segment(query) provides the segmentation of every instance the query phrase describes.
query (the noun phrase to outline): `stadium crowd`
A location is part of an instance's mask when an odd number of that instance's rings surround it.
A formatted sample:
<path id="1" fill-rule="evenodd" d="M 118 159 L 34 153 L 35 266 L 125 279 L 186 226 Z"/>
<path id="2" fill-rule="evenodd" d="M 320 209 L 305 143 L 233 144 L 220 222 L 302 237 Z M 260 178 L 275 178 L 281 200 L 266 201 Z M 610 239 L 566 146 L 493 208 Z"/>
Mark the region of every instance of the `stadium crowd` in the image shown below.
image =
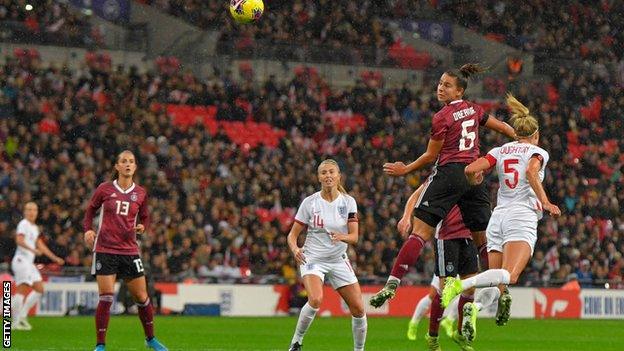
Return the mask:
<path id="1" fill-rule="evenodd" d="M 54 44 L 62 46 L 97 47 L 101 46 L 102 39 L 97 27 L 91 26 L 87 16 L 77 10 L 71 10 L 67 4 L 58 1 L 48 0 L 19 1 L 15 0 L 1 0 L 0 5 L 0 25 L 4 32 L 2 40 L 20 42 Z"/>
<path id="2" fill-rule="evenodd" d="M 490 0 L 481 2 L 430 0 L 409 1 L 401 0 L 365 1 L 354 3 L 320 0 L 272 1 L 264 15 L 270 19 L 253 26 L 236 26 L 228 18 L 227 3 L 206 2 L 194 0 L 146 0 L 146 2 L 204 29 L 217 29 L 221 31 L 220 49 L 229 53 L 233 50 L 244 51 L 253 47 L 256 53 L 276 44 L 280 49 L 273 51 L 273 57 L 296 56 L 293 47 L 317 47 L 326 52 L 329 48 L 335 55 L 320 58 L 324 60 L 334 59 L 349 62 L 368 62 L 375 58 L 378 65 L 389 59 L 386 51 L 397 39 L 392 27 L 387 25 L 386 20 L 449 18 L 464 26 L 475 30 L 490 38 L 536 54 L 538 58 L 581 59 L 603 64 L 622 61 L 624 51 L 621 43 L 624 39 L 622 32 L 624 3 L 612 0 L 592 1 L 562 1 L 546 2 L 539 0 L 524 1 L 520 4 L 509 0 Z"/>
<path id="3" fill-rule="evenodd" d="M 145 2 L 203 29 L 212 29 L 220 32 L 217 48 L 219 54 L 273 58 L 284 60 L 380 65 L 390 66 L 395 65 L 421 69 L 440 64 L 427 53 L 418 52 L 411 48 L 407 49 L 398 41 L 394 30 L 382 21 L 386 9 L 382 2 L 374 1 L 353 2 L 349 3 L 322 0 L 308 1 L 273 1 L 265 4 L 265 12 L 262 20 L 252 26 L 242 26 L 235 23 L 229 18 L 228 2 L 221 3 L 190 0 L 181 1 L 173 0 L 154 0 Z"/>
<path id="4" fill-rule="evenodd" d="M 381 166 L 385 161 L 412 160 L 424 147 L 431 117 L 439 107 L 432 93 L 436 82 L 426 82 L 422 91 L 407 84 L 401 89 L 383 89 L 365 80 L 346 90 L 334 90 L 306 69 L 300 72 L 287 84 L 241 80 L 223 71 L 202 82 L 187 72 L 141 72 L 92 63 L 75 72 L 55 65 L 42 65 L 37 59 L 9 58 L 0 68 L 0 140 L 3 146 L 0 161 L 0 258 L 9 263 L 14 247 L 14 230 L 25 202 L 34 199 L 40 206 L 39 221 L 50 248 L 72 267 L 90 267 L 91 254 L 82 241 L 81 223 L 87 201 L 98 184 L 110 177 L 115 154 L 127 147 L 135 152 L 139 161 L 138 182 L 148 188 L 152 226 L 140 240 L 146 267 L 156 280 L 203 280 L 286 281 L 296 278 L 296 270 L 285 240 L 295 206 L 318 187 L 315 165 L 328 155 L 338 160 L 347 177 L 345 186 L 359 204 L 361 236 L 358 246 L 349 250 L 362 283 L 385 280 L 401 242 L 395 229 L 404 201 L 427 174 L 421 173 L 405 179 L 383 176 Z M 624 272 L 624 217 L 623 158 L 624 143 L 621 138 L 624 92 L 611 78 L 563 69 L 551 85 L 523 86 L 514 94 L 541 117 L 542 146 L 552 154 L 544 184 L 554 203 L 560 204 L 565 214 L 557 220 L 547 217 L 541 221 L 535 255 L 522 278 L 523 285 L 557 284 L 574 272 L 585 286 L 610 280 L 612 286 L 621 286 Z M 222 128 L 211 136 L 201 124 L 178 128 L 159 104 L 215 105 L 217 121 L 253 119 L 287 131 L 276 147 L 261 146 L 254 148 L 235 143 Z M 340 131 L 324 116 L 326 111 L 348 111 L 365 116 L 366 124 L 362 129 Z M 405 280 L 425 283 L 434 270 L 433 251 L 429 248 Z M 483 138 L 482 151 L 503 141 L 488 133 Z M 507 111 L 488 101 L 491 111 L 502 117 Z M 496 187 L 492 182 L 493 201 Z"/>
<path id="5" fill-rule="evenodd" d="M 623 58 L 624 50 L 620 44 L 624 39 L 621 29 L 624 25 L 624 21 L 621 15 L 624 11 L 624 2 L 611 0 L 593 1 L 552 1 L 546 2 L 539 0 L 524 1 L 520 3 L 508 0 L 490 0 L 476 3 L 472 2 L 442 2 L 441 9 L 452 16 L 460 24 L 476 30 L 493 39 L 502 41 L 512 46 L 536 53 L 537 55 L 569 59 L 582 59 L 598 63 L 619 61 Z"/>

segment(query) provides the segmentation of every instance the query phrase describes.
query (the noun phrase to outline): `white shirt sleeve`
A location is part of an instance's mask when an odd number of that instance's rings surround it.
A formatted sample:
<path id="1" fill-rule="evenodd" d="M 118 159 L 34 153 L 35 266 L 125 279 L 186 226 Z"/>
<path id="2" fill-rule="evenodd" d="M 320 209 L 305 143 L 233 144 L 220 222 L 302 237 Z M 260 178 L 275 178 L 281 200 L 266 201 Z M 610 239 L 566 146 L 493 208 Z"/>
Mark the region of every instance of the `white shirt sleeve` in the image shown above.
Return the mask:
<path id="1" fill-rule="evenodd" d="M 27 225 L 25 220 L 23 220 L 19 222 L 19 223 L 16 230 L 16 234 L 18 234 L 27 235 L 28 231 Z"/>
<path id="2" fill-rule="evenodd" d="M 311 217 L 310 202 L 310 197 L 306 197 L 301 203 L 295 216 L 295 221 L 307 226 L 309 222 Z"/>
<path id="3" fill-rule="evenodd" d="M 532 151 L 531 157 L 536 154 L 540 155 L 542 158 L 542 170 L 545 170 L 547 164 L 549 160 L 549 155 L 547 151 L 539 147 L 535 146 Z"/>
<path id="4" fill-rule="evenodd" d="M 348 218 L 348 222 L 356 221 L 357 223 L 358 219 L 357 208 L 357 204 L 354 198 L 350 196 L 348 197 L 347 208 Z"/>
<path id="5" fill-rule="evenodd" d="M 500 147 L 495 147 L 487 153 L 486 158 L 490 163 L 491 167 L 495 165 L 494 161 L 497 163 L 500 159 Z"/>

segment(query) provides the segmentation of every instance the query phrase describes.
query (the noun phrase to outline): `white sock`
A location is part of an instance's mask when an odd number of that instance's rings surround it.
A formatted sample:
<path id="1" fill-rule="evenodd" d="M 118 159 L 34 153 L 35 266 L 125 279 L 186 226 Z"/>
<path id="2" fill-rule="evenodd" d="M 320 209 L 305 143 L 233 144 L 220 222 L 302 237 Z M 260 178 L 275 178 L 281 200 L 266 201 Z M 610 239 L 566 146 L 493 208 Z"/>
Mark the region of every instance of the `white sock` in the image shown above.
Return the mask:
<path id="1" fill-rule="evenodd" d="M 496 287 L 490 287 L 478 289 L 475 295 L 475 304 L 479 310 L 481 310 L 490 306 L 497 302 L 500 295 L 500 290 Z"/>
<path id="2" fill-rule="evenodd" d="M 387 284 L 388 283 L 392 281 L 396 281 L 397 285 L 400 284 L 401 281 L 402 280 L 396 277 L 391 275 L 390 274 L 387 280 Z"/>
<path id="3" fill-rule="evenodd" d="M 475 276 L 462 280 L 462 288 L 464 291 L 473 287 L 481 288 L 484 287 L 494 287 L 500 284 L 509 284 L 510 280 L 510 275 L 508 271 L 504 269 L 491 269 L 480 273 Z"/>
<path id="4" fill-rule="evenodd" d="M 13 322 L 15 322 L 19 320 L 24 301 L 25 296 L 21 294 L 15 294 L 12 298 L 12 310 Z"/>
<path id="5" fill-rule="evenodd" d="M 459 296 L 458 296 L 453 299 L 445 309 L 443 314 L 443 318 L 448 318 L 453 320 L 457 320 L 458 318 L 458 310 Z"/>
<path id="6" fill-rule="evenodd" d="M 298 342 L 302 345 L 303 338 L 308 329 L 310 325 L 313 321 L 318 310 L 313 308 L 307 302 L 301 309 L 296 328 L 295 332 L 292 339 L 291 344 Z"/>
<path id="7" fill-rule="evenodd" d="M 363 351 L 365 343 L 367 332 L 367 318 L 365 314 L 364 316 L 360 317 L 352 317 L 352 328 L 354 343 L 354 351 Z"/>
<path id="8" fill-rule="evenodd" d="M 430 307 L 432 301 L 429 295 L 426 295 L 419 301 L 414 311 L 411 321 L 416 323 L 417 322 L 422 318 Z"/>
<path id="9" fill-rule="evenodd" d="M 42 294 L 35 291 L 32 291 L 27 297 L 25 301 L 19 317 L 20 318 L 22 319 L 27 317 L 28 313 L 33 306 L 38 302 L 42 295 Z"/>

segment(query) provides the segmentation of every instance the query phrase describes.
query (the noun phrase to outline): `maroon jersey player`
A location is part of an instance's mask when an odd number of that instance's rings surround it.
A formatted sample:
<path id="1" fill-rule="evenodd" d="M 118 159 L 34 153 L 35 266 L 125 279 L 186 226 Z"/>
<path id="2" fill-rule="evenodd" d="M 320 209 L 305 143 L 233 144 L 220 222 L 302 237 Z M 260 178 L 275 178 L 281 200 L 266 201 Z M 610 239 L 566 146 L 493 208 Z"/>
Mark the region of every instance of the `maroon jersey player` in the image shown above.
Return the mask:
<path id="1" fill-rule="evenodd" d="M 467 278 L 475 275 L 478 271 L 477 250 L 473 242 L 471 233 L 464 223 L 459 207 L 455 205 L 440 224 L 436 227 L 434 244 L 435 258 L 435 273 L 439 278 L 439 283 L 432 287 L 430 294 L 431 300 L 431 312 L 429 331 L 426 337 L 429 343 L 437 344 L 437 340 L 440 323 L 444 309 L 440 304 L 441 298 L 440 292 L 443 288 L 446 277 L 459 275 Z M 394 263 L 388 282 L 385 287 L 371 298 L 370 304 L 375 307 L 380 307 L 388 299 L 393 297 L 400 282 L 410 266 L 416 264 L 410 241 L 416 237 L 412 234 L 401 248 Z M 409 232 L 411 224 L 410 220 L 417 200 L 425 189 L 425 185 L 421 185 L 410 197 L 405 206 L 403 216 L 397 225 L 398 230 L 403 234 Z M 458 302 L 458 326 L 462 326 L 463 320 L 464 306 L 474 301 L 474 288 L 462 294 Z M 471 340 L 461 335 L 459 330 L 452 336 L 458 344 L 470 346 Z M 474 313 L 469 304 L 467 313 Z M 410 333 L 415 335 L 415 330 Z"/>
<path id="2" fill-rule="evenodd" d="M 415 234 L 412 251 L 417 259 L 425 242 L 433 237 L 437 225 L 448 213 L 454 205 L 458 205 L 467 228 L 471 231 L 482 256 L 485 257 L 485 232 L 491 213 L 488 193 L 485 186 L 471 186 L 464 176 L 464 168 L 479 157 L 479 127 L 483 126 L 514 138 L 513 128 L 491 116 L 485 114 L 483 109 L 478 105 L 463 99 L 470 75 L 484 71 L 476 64 L 467 64 L 456 70 L 447 71 L 441 76 L 437 90 L 437 99 L 445 105 L 433 118 L 432 123 L 431 134 L 426 151 L 416 160 L 408 165 L 398 162 L 384 164 L 384 170 L 388 175 L 399 176 L 418 170 L 431 163 L 436 162 L 422 194 L 418 199 L 414 213 L 412 234 Z"/>
<path id="3" fill-rule="evenodd" d="M 144 188 L 134 183 L 133 177 L 137 168 L 135 156 L 131 151 L 125 150 L 118 155 L 115 165 L 116 176 L 113 181 L 102 183 L 95 191 L 86 210 L 83 226 L 85 241 L 93 250 L 92 274 L 96 275 L 99 293 L 99 301 L 96 313 L 96 322 L 97 342 L 95 350 L 104 350 L 106 334 L 110 315 L 110 308 L 113 302 L 114 286 L 117 277 L 124 279 L 132 296 L 139 306 L 139 316 L 145 332 L 147 346 L 156 350 L 167 350 L 154 336 L 153 319 L 153 308 L 147 292 L 146 280 L 137 242 L 137 234 L 143 234 L 149 223 L 147 204 L 147 193 Z M 93 219 L 99 210 L 97 232 L 93 230 Z"/>

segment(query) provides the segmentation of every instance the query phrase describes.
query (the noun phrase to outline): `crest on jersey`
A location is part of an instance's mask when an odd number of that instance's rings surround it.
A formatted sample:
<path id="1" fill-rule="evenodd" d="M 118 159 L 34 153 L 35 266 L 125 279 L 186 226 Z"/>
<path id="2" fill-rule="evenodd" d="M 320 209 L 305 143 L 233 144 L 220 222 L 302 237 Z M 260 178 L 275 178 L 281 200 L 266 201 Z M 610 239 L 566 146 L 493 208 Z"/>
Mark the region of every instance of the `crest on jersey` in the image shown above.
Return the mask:
<path id="1" fill-rule="evenodd" d="M 453 264 L 449 262 L 450 263 L 447 263 L 446 267 L 446 271 L 449 272 L 453 272 L 454 270 L 454 266 Z"/>
<path id="2" fill-rule="evenodd" d="M 131 201 L 136 202 L 138 198 L 137 194 L 133 192 L 134 193 L 131 193 L 130 197 Z"/>
<path id="3" fill-rule="evenodd" d="M 339 206 L 338 208 L 338 212 L 341 217 L 346 218 L 347 218 L 347 207 L 345 206 Z"/>

